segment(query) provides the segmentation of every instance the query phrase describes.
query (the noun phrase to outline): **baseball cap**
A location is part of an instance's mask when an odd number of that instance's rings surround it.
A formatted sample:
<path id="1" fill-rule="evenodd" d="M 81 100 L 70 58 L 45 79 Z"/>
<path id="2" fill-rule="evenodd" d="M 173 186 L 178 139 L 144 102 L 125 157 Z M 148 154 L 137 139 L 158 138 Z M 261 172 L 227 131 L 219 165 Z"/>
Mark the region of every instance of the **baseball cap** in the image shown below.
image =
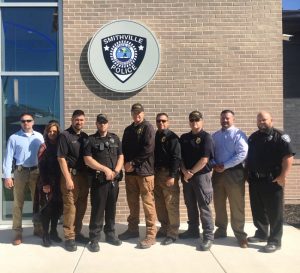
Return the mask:
<path id="1" fill-rule="evenodd" d="M 189 115 L 189 119 L 202 119 L 203 117 L 202 113 L 201 112 L 194 110 L 196 111 L 192 111 Z"/>
<path id="2" fill-rule="evenodd" d="M 101 123 L 107 123 L 108 122 L 108 118 L 107 115 L 103 114 L 98 114 L 97 117 L 97 122 L 99 123 L 103 122 Z"/>
<path id="3" fill-rule="evenodd" d="M 144 112 L 144 108 L 140 103 L 136 103 L 134 104 L 133 104 L 131 108 L 131 112 Z"/>

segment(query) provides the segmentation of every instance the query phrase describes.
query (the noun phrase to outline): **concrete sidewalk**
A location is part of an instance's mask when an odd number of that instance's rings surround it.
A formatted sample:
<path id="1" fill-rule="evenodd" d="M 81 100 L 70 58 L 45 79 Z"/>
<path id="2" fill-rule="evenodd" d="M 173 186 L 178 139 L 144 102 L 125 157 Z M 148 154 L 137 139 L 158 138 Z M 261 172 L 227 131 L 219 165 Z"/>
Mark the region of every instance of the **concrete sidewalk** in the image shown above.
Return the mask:
<path id="1" fill-rule="evenodd" d="M 41 239 L 32 235 L 32 227 L 24 227 L 24 243 L 19 246 L 12 246 L 11 241 L 11 229 L 2 226 L 0 232 L 0 268 L 3 273 L 33 273 L 37 272 L 46 273 L 88 273 L 92 272 L 103 273 L 184 273 L 189 272 L 202 273 L 220 273 L 224 272 L 233 273 L 258 273 L 281 272 L 300 273 L 300 230 L 290 226 L 284 226 L 283 245 L 281 250 L 271 254 L 260 252 L 260 248 L 266 243 L 250 244 L 248 249 L 242 249 L 238 246 L 230 228 L 228 230 L 229 236 L 224 239 L 217 239 L 209 252 L 196 251 L 197 242 L 193 240 L 177 240 L 175 244 L 164 246 L 160 245 L 161 239 L 150 249 L 142 250 L 136 248 L 137 239 L 130 240 L 118 247 L 110 245 L 104 242 L 100 244 L 101 252 L 91 253 L 84 245 L 79 245 L 77 251 L 72 253 L 65 251 L 62 244 L 55 244 L 49 248 L 41 247 Z M 251 223 L 246 223 L 246 231 L 250 237 L 256 231 Z M 117 224 L 118 234 L 126 229 L 127 224 Z M 143 225 L 140 229 L 141 238 L 146 233 Z M 83 233 L 88 235 L 88 229 L 85 225 Z M 188 226 L 182 223 L 181 230 L 185 230 Z M 60 233 L 62 228 L 59 225 Z"/>

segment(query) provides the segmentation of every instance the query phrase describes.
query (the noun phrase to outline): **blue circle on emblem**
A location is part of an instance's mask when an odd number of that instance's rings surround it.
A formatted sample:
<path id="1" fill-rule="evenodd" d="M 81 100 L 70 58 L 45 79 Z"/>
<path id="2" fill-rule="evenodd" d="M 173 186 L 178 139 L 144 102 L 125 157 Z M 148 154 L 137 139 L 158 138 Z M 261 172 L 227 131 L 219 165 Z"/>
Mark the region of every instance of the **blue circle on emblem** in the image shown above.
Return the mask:
<path id="1" fill-rule="evenodd" d="M 125 46 L 120 46 L 117 50 L 116 55 L 117 59 L 122 62 L 126 62 L 131 59 L 132 53 L 129 47 Z"/>

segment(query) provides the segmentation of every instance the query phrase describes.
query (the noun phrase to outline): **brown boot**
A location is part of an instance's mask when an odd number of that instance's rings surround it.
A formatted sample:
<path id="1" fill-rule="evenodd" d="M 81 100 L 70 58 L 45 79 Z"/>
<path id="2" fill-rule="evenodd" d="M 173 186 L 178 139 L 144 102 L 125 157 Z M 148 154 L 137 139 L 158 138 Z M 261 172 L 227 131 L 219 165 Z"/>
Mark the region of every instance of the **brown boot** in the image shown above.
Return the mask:
<path id="1" fill-rule="evenodd" d="M 12 242 L 13 245 L 20 245 L 22 242 L 22 233 L 20 232 L 16 232 L 15 236 Z"/>
<path id="2" fill-rule="evenodd" d="M 145 249 L 149 248 L 156 243 L 156 239 L 155 238 L 145 237 L 145 239 L 144 239 L 138 243 L 138 247 L 141 249 Z"/>

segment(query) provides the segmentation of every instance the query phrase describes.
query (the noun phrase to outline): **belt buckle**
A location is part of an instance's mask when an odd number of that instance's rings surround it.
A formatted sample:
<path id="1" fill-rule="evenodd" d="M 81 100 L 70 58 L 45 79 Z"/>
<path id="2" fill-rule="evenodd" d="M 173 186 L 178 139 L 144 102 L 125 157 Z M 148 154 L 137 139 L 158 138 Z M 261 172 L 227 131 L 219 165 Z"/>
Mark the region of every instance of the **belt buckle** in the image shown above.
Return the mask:
<path id="1" fill-rule="evenodd" d="M 22 165 L 18 165 L 17 168 L 17 169 L 20 173 L 23 169 Z"/>
<path id="2" fill-rule="evenodd" d="M 72 168 L 71 170 L 71 174 L 74 176 L 78 175 L 77 174 L 77 170 Z"/>

